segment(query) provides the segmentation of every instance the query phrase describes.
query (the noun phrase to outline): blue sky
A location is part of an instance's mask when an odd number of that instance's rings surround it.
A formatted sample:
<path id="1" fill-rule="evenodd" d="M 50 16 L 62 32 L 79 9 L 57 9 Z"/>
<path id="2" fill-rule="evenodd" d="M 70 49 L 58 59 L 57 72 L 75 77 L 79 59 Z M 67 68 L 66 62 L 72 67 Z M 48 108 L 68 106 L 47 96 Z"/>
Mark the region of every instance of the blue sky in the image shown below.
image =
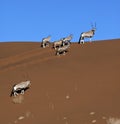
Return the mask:
<path id="1" fill-rule="evenodd" d="M 81 32 L 87 31 L 91 29 L 91 23 L 95 24 L 96 21 L 97 28 L 96 33 L 93 39 L 94 40 L 98 40 L 111 39 L 120 38 L 120 0 L 0 0 L 0 41 L 41 41 L 43 37 L 45 37 L 49 35 L 51 35 L 51 41 L 59 40 L 60 38 L 68 36 L 69 34 L 73 34 L 73 38 L 72 41 L 78 41 Z"/>

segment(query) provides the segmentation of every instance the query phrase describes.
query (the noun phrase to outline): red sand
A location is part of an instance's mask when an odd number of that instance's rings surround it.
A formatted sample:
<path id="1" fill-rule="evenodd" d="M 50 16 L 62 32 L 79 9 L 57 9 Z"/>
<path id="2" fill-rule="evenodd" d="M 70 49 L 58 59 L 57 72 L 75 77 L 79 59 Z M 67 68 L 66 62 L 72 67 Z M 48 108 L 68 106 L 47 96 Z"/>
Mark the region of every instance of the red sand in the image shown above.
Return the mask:
<path id="1" fill-rule="evenodd" d="M 72 43 L 68 53 L 65 55 L 55 56 L 55 52 L 51 47 L 47 48 L 40 48 L 40 43 L 29 42 L 9 43 L 0 43 L 0 99 L 1 97 L 0 106 L 0 124 L 16 124 L 14 123 L 23 124 L 90 124 L 94 123 L 99 124 L 107 124 L 106 120 L 110 117 L 115 117 L 120 118 L 120 97 L 119 99 L 120 91 L 120 39 L 116 40 L 112 40 L 97 42 L 88 43 L 82 44 Z M 9 96 L 13 85 L 20 82 L 26 80 L 30 80 L 32 84 L 31 85 L 30 89 L 27 90 L 23 96 L 15 98 Z M 22 99 L 21 103 L 15 104 L 14 101 Z"/>

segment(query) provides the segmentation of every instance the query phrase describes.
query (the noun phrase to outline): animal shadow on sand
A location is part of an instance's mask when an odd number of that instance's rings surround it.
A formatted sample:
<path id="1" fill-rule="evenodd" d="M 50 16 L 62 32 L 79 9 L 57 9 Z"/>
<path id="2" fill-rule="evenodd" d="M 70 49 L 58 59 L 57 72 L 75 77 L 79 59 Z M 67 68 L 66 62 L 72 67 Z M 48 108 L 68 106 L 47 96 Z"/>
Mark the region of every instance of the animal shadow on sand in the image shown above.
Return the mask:
<path id="1" fill-rule="evenodd" d="M 24 94 L 21 94 L 21 90 L 18 90 L 17 93 L 19 95 L 14 96 L 14 92 L 12 91 L 11 90 L 10 97 L 12 98 L 12 102 L 15 104 L 19 104 L 23 103 L 24 99 Z M 25 91 L 29 89 L 30 88 L 28 87 L 23 90 Z"/>

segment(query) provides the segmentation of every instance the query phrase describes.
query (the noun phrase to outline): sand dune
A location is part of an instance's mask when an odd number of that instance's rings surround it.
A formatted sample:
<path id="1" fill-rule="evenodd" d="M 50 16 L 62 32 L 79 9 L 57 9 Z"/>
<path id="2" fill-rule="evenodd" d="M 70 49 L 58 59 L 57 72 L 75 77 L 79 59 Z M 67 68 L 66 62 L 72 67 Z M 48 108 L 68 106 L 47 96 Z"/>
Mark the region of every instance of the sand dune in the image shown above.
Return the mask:
<path id="1" fill-rule="evenodd" d="M 31 124 L 35 123 L 48 124 L 94 124 L 112 124 L 110 118 L 118 118 L 119 122 L 120 114 L 120 101 L 119 97 L 120 91 L 120 39 L 115 40 L 97 41 L 91 43 L 87 42 L 88 43 L 82 44 L 72 43 L 70 48 L 66 55 L 55 56 L 55 51 L 50 47 L 44 49 L 40 47 L 40 43 L 34 42 L 20 42 L 0 43 L 0 96 L 1 100 L 0 105 L 0 124 Z M 26 90 L 25 94 L 17 97 L 10 97 L 10 93 L 13 85 L 20 82 L 26 80 L 30 80 L 32 84 L 30 89 Z"/>

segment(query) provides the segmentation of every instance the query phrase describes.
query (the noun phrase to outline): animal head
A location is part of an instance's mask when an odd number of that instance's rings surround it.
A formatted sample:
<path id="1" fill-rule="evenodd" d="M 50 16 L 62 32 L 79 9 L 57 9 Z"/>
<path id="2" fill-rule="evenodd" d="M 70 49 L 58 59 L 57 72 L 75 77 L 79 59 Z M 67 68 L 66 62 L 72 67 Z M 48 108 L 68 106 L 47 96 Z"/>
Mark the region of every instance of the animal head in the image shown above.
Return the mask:
<path id="1" fill-rule="evenodd" d="M 25 82 L 29 83 L 28 84 L 29 87 L 31 84 L 31 82 L 29 80 Z"/>

